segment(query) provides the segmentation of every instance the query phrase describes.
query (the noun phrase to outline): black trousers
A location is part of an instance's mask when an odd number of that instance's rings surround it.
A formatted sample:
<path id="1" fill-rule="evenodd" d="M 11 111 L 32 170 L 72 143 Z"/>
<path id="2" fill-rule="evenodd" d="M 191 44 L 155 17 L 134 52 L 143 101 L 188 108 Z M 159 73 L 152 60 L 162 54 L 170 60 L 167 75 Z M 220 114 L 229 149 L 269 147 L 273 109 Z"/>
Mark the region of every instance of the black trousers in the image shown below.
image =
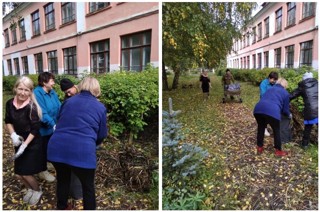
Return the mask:
<path id="1" fill-rule="evenodd" d="M 51 133 L 50 135 L 44 136 L 41 137 L 42 147 L 42 171 L 46 171 L 47 169 L 47 151 L 48 143 L 52 135 Z"/>
<path id="2" fill-rule="evenodd" d="M 312 126 L 314 125 L 310 124 L 306 124 L 304 127 L 303 137 L 302 142 L 302 146 L 308 146 L 310 139 L 310 135 L 312 130 Z"/>
<path id="3" fill-rule="evenodd" d="M 71 166 L 63 163 L 53 162 L 52 163 L 56 170 L 57 176 L 57 209 L 64 210 L 68 205 L 68 201 L 69 193 L 71 178 L 71 171 L 78 177 L 80 181 L 82 186 L 83 196 L 83 202 L 84 210 L 96 210 L 96 205 L 95 188 L 94 183 L 95 169 L 88 169 Z"/>
<path id="4" fill-rule="evenodd" d="M 258 124 L 257 141 L 257 146 L 262 147 L 263 145 L 264 139 L 264 135 L 265 129 L 267 126 L 268 123 L 271 127 L 273 131 L 274 137 L 274 147 L 279 150 L 281 150 L 281 145 L 280 126 L 280 120 L 278 120 L 270 116 L 263 114 L 254 114 L 256 120 Z"/>

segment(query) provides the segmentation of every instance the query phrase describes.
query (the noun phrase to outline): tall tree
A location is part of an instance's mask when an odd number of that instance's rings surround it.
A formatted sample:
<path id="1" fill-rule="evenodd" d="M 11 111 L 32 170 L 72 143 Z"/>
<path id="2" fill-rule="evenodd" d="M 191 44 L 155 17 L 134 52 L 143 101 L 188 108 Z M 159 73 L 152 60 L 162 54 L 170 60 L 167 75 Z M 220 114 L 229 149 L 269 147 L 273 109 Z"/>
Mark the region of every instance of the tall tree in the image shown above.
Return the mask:
<path id="1" fill-rule="evenodd" d="M 250 22 L 251 17 L 251 13 L 257 3 L 244 3 L 224 2 L 220 3 L 212 2 L 197 2 L 187 3 L 167 2 L 163 4 L 163 56 L 164 64 L 172 68 L 174 72 L 174 77 L 172 89 L 177 88 L 180 74 L 184 71 L 195 66 L 200 67 L 214 68 L 218 65 L 220 61 L 225 59 L 227 54 L 232 50 L 233 40 L 241 37 L 241 32 L 247 27 Z M 163 84 L 168 83 L 163 81 Z"/>

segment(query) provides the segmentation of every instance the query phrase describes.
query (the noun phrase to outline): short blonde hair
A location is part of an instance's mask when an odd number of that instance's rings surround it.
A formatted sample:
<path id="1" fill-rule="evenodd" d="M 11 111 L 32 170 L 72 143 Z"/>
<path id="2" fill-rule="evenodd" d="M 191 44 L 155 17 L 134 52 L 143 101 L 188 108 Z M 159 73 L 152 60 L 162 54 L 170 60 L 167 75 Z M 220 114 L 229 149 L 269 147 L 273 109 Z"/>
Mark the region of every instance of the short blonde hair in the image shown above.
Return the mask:
<path id="1" fill-rule="evenodd" d="M 276 84 L 280 84 L 282 87 L 287 88 L 288 87 L 288 83 L 286 79 L 282 78 L 279 78 L 276 83 Z"/>
<path id="2" fill-rule="evenodd" d="M 79 86 L 80 93 L 82 91 L 88 91 L 93 95 L 96 97 L 99 97 L 101 94 L 100 84 L 99 84 L 98 80 L 92 77 L 85 77 L 80 83 L 78 86 Z"/>
<path id="3" fill-rule="evenodd" d="M 37 110 L 38 115 L 41 120 L 42 116 L 42 112 L 41 108 L 38 103 L 33 92 L 34 87 L 34 83 L 33 82 L 30 78 L 26 76 L 23 76 L 18 78 L 14 86 L 14 92 L 16 95 L 17 87 L 21 84 L 22 84 L 28 88 L 30 89 L 30 93 L 31 105 L 30 118 L 31 116 L 32 108 L 35 106 Z"/>

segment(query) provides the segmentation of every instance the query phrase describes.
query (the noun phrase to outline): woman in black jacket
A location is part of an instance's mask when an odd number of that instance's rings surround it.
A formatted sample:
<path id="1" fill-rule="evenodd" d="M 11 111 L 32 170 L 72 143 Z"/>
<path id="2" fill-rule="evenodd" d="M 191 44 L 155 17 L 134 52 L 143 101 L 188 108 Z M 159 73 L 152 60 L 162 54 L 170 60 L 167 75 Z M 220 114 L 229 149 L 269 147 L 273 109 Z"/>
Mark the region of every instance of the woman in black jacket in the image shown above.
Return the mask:
<path id="1" fill-rule="evenodd" d="M 307 148 L 310 140 L 310 136 L 313 124 L 317 124 L 318 126 L 318 82 L 314 77 L 313 79 L 313 74 L 308 72 L 303 75 L 303 80 L 298 84 L 298 88 L 297 88 L 292 92 L 290 96 L 290 100 L 291 100 L 300 96 L 302 96 L 304 103 L 304 109 L 303 113 L 304 117 L 304 122 L 305 128 L 303 134 L 302 144 L 301 145 L 303 149 Z"/>

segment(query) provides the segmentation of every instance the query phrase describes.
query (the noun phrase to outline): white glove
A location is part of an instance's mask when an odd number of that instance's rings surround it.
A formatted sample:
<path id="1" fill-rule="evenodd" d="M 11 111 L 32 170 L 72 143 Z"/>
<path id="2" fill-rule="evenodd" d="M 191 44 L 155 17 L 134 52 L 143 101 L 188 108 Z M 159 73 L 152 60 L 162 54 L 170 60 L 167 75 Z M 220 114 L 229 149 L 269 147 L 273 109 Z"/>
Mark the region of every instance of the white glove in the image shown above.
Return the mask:
<path id="1" fill-rule="evenodd" d="M 17 147 L 18 146 L 24 141 L 23 137 L 20 136 L 15 133 L 17 132 L 13 132 L 10 137 L 11 137 L 13 144 L 13 145 Z"/>
<path id="2" fill-rule="evenodd" d="M 53 133 L 56 129 L 56 125 L 54 125 L 53 128 Z"/>
<path id="3" fill-rule="evenodd" d="M 288 117 L 290 119 L 292 119 L 292 113 L 290 113 Z"/>
<path id="4" fill-rule="evenodd" d="M 26 148 L 27 146 L 27 144 L 26 143 L 22 143 L 17 152 L 14 156 L 13 158 L 14 160 L 21 156 Z"/>

